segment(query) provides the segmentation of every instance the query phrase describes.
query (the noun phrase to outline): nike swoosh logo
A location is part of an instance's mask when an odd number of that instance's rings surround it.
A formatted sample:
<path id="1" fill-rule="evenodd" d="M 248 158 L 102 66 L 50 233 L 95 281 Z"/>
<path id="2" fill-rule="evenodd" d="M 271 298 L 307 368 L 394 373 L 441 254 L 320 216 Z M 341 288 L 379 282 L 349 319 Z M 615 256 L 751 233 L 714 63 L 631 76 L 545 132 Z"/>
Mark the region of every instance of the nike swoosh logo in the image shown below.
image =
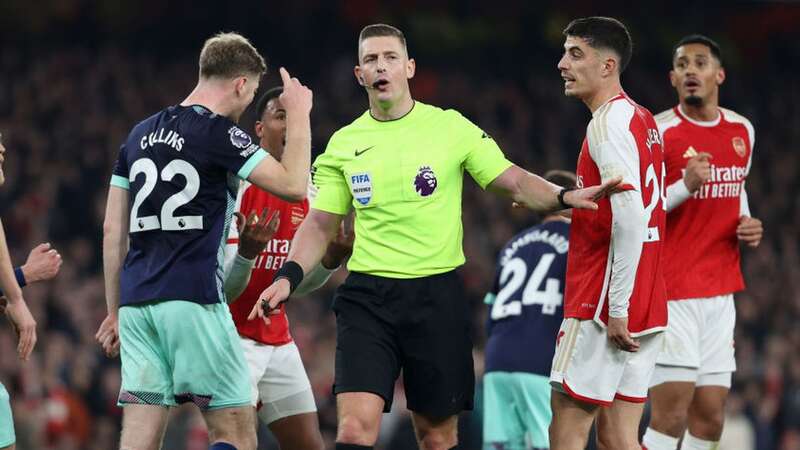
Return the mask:
<path id="1" fill-rule="evenodd" d="M 356 150 L 355 152 L 355 156 L 357 157 L 366 152 L 374 147 L 373 145 L 362 150 Z"/>

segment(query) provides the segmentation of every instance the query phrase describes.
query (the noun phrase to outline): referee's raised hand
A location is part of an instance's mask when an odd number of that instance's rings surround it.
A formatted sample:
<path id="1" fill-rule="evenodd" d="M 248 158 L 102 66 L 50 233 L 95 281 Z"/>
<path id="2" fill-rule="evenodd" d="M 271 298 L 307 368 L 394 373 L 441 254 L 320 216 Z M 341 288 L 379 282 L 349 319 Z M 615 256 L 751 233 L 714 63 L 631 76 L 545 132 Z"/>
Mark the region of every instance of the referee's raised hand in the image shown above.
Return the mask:
<path id="1" fill-rule="evenodd" d="M 279 97 L 281 104 L 285 107 L 288 116 L 293 112 L 307 115 L 311 110 L 313 102 L 313 94 L 311 90 L 300 82 L 297 78 L 291 76 L 285 68 L 281 67 L 279 71 L 283 84 L 283 91 Z"/>

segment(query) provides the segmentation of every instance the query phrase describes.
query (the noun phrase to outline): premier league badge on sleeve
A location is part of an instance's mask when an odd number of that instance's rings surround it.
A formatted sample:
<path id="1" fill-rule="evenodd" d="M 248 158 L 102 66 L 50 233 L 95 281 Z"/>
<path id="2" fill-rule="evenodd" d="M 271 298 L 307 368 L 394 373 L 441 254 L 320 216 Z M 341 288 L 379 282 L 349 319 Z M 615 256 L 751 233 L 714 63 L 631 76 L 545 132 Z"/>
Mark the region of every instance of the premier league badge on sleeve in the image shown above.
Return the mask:
<path id="1" fill-rule="evenodd" d="M 430 166 L 421 166 L 414 180 L 414 186 L 417 193 L 423 197 L 431 195 L 435 190 L 438 184 L 436 177 Z"/>
<path id="2" fill-rule="evenodd" d="M 230 141 L 233 146 L 240 149 L 244 149 L 250 146 L 252 143 L 250 136 L 245 132 L 236 126 L 232 126 L 228 131 L 230 137 Z"/>
<path id="3" fill-rule="evenodd" d="M 360 173 L 352 173 L 349 177 L 352 195 L 361 205 L 367 205 L 370 201 L 372 197 L 372 183 L 371 174 L 368 172 L 362 172 Z"/>

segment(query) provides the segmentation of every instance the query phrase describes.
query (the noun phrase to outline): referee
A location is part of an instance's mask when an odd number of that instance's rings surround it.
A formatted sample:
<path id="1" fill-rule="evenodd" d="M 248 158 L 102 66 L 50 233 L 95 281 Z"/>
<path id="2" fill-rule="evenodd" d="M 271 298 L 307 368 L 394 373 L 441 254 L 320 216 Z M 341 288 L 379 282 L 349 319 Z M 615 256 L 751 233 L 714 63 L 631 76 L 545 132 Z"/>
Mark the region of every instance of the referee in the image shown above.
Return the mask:
<path id="1" fill-rule="evenodd" d="M 504 195 L 521 205 L 543 212 L 572 207 L 597 208 L 593 201 L 613 188 L 619 180 L 582 190 L 565 190 L 510 163 L 492 138 L 456 111 L 442 109 L 413 100 L 408 82 L 415 74 L 415 60 L 409 59 L 403 32 L 387 24 L 369 25 L 360 32 L 355 77 L 368 94 L 370 109 L 331 136 L 327 149 L 313 164 L 313 180 L 319 191 L 310 212 L 296 234 L 288 259 L 249 317 L 265 317 L 265 311 L 286 300 L 304 275 L 318 264 L 345 214 L 355 207 L 355 245 L 347 267 L 351 273 L 334 297 L 333 309 L 337 318 L 337 342 L 334 390 L 338 414 L 337 450 L 371 450 L 377 439 L 382 413 L 390 410 L 396 380 L 402 369 L 405 390 L 420 447 L 429 450 L 448 450 L 457 445 L 457 413 L 472 409 L 474 385 L 470 309 L 465 305 L 462 283 L 454 270 L 463 264 L 461 211 L 463 176 L 465 169 L 481 187 Z"/>

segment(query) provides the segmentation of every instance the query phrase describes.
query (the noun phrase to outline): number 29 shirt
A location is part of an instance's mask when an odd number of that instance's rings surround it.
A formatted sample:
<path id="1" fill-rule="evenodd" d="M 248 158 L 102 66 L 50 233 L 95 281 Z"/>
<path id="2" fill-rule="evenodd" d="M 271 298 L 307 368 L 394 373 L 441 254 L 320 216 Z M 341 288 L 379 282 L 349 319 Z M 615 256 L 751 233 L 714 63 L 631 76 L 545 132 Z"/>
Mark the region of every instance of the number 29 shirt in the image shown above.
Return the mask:
<path id="1" fill-rule="evenodd" d="M 176 106 L 169 107 L 137 124 L 122 145 L 110 185 L 130 190 L 129 248 L 121 274 L 121 306 L 157 300 L 184 300 L 203 304 L 224 303 L 223 252 L 235 202 L 238 181 L 231 174 L 245 180 L 267 153 L 252 141 L 251 137 L 228 118 L 215 114 L 201 106 Z"/>

